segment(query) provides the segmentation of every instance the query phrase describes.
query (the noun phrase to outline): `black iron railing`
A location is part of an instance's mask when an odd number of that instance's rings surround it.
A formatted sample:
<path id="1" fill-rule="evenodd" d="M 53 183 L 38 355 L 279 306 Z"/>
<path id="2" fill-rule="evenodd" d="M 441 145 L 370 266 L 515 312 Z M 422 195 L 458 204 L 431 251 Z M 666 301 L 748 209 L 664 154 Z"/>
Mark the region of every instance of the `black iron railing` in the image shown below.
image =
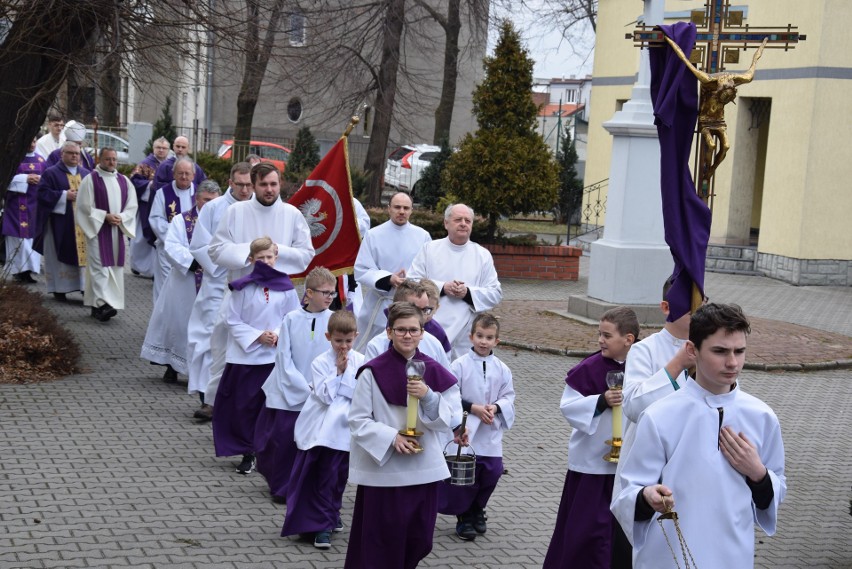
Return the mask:
<path id="1" fill-rule="evenodd" d="M 597 233 L 597 237 L 600 238 L 603 228 L 602 221 L 606 210 L 608 178 L 589 185 L 584 188 L 580 210 L 569 218 L 567 237 L 569 245 L 575 244 L 576 240 L 581 237 L 593 233 Z"/>

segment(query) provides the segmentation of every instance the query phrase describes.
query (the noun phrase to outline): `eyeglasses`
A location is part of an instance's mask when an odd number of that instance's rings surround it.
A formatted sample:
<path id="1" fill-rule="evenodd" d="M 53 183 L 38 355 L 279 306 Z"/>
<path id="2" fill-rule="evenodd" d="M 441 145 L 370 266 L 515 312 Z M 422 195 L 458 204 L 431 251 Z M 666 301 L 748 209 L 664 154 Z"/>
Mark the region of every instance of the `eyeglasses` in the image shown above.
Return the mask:
<path id="1" fill-rule="evenodd" d="M 333 299 L 337 297 L 338 293 L 335 291 L 330 291 L 320 290 L 311 288 L 308 290 L 311 290 L 322 295 L 326 298 L 328 298 Z"/>
<path id="2" fill-rule="evenodd" d="M 422 308 L 421 307 L 421 312 L 425 315 L 429 315 L 433 313 L 435 309 L 435 308 L 431 306 L 427 306 Z"/>
<path id="3" fill-rule="evenodd" d="M 238 188 L 243 188 L 241 189 L 249 188 L 253 187 L 253 184 L 249 182 L 250 183 L 235 183 L 231 184 L 233 187 Z"/>
<path id="4" fill-rule="evenodd" d="M 397 337 L 403 337 L 407 334 L 414 338 L 418 337 L 422 334 L 423 330 L 422 328 L 405 328 L 400 327 L 396 328 L 392 328 L 392 330 Z"/>

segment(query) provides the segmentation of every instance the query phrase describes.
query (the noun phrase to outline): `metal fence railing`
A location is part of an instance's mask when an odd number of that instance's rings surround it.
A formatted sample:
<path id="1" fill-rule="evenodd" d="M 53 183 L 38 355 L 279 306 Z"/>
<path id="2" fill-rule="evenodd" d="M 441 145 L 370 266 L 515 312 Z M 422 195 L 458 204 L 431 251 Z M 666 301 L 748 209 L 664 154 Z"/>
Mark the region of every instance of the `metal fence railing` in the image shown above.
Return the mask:
<path id="1" fill-rule="evenodd" d="M 595 233 L 595 238 L 601 238 L 603 230 L 602 220 L 606 212 L 608 182 L 608 178 L 589 185 L 583 189 L 583 198 L 578 220 L 571 220 L 568 233 L 568 243 L 575 246 L 580 238 Z"/>

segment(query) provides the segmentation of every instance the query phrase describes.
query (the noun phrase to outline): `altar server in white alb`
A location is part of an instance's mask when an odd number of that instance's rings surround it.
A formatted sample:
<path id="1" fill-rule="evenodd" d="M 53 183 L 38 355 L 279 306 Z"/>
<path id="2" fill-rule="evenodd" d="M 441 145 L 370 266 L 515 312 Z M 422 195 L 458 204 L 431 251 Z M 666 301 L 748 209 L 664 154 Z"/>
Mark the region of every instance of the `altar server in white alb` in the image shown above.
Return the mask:
<path id="1" fill-rule="evenodd" d="M 204 277 L 192 307 L 187 332 L 188 384 L 188 394 L 198 393 L 201 400 L 201 407 L 195 411 L 194 417 L 203 421 L 212 420 L 212 399 L 206 399 L 205 394 L 211 375 L 210 371 L 214 355 L 221 359 L 219 369 L 223 369 L 227 342 L 227 324 L 223 319 L 215 326 L 225 293 L 227 270 L 213 262 L 208 251 L 213 234 L 228 207 L 233 204 L 253 198 L 253 188 L 250 176 L 251 166 L 246 162 L 240 162 L 233 165 L 230 173 L 229 186 L 224 195 L 205 205 L 198 215 L 190 245 L 190 252 L 204 271 Z"/>
<path id="2" fill-rule="evenodd" d="M 117 314 L 117 310 L 124 309 L 124 271 L 126 247 L 126 240 L 135 237 L 137 202 L 134 188 L 127 177 L 116 171 L 117 153 L 114 148 L 105 147 L 100 152 L 99 163 L 93 172 L 81 182 L 77 198 L 76 221 L 87 240 L 87 263 L 85 268 L 84 305 L 90 306 L 92 318 L 105 322 Z"/>
<path id="3" fill-rule="evenodd" d="M 428 278 L 435 282 L 444 296 L 441 309 L 434 319 L 444 328 L 453 347 L 453 359 L 465 354 L 471 345 L 468 335 L 475 313 L 491 310 L 499 304 L 502 298 L 502 290 L 490 252 L 470 240 L 474 214 L 473 210 L 464 204 L 454 204 L 445 210 L 444 225 L 448 233 L 448 237 L 425 244 L 413 261 L 407 278 Z"/>
<path id="4" fill-rule="evenodd" d="M 287 493 L 287 512 L 281 535 L 314 534 L 314 547 L 327 550 L 331 544 L 331 533 L 342 531 L 343 527 L 340 515 L 342 500 L 348 476 L 350 441 L 351 437 L 348 425 L 348 417 L 356 384 L 356 372 L 364 362 L 364 356 L 352 349 L 357 333 L 355 315 L 347 310 L 339 310 L 330 317 L 324 337 L 330 342 L 330 347 L 312 361 L 311 368 L 310 394 L 296 422 L 294 434 L 298 448 Z"/>
<path id="5" fill-rule="evenodd" d="M 176 215 L 189 211 L 193 207 L 196 187 L 192 178 L 195 165 L 188 157 L 179 157 L 174 164 L 174 180 L 156 190 L 149 216 L 149 224 L 156 237 L 157 262 L 154 277 L 153 297 L 155 303 L 165 283 L 171 264 L 163 252 L 168 225 Z"/>
<path id="6" fill-rule="evenodd" d="M 175 216 L 170 223 L 166 236 L 163 252 L 171 265 L 166 281 L 153 309 L 141 352 L 141 357 L 153 363 L 167 366 L 163 378 L 168 383 L 177 383 L 177 373 L 188 375 L 187 336 L 188 322 L 197 293 L 206 277 L 201 266 L 191 255 L 190 246 L 195 234 L 199 214 L 207 204 L 220 196 L 220 188 L 214 180 L 204 180 L 195 193 L 195 205 L 192 209 Z"/>
<path id="7" fill-rule="evenodd" d="M 406 279 L 395 288 L 393 302 L 408 302 L 414 305 L 423 312 L 430 310 L 428 292 L 421 284 L 415 281 Z M 424 328 L 424 331 L 420 339 L 418 349 L 445 368 L 450 370 L 450 361 L 439 340 Z M 364 355 L 367 360 L 373 359 L 391 348 L 393 342 L 387 337 L 387 332 L 383 331 L 375 336 L 366 346 Z M 424 321 L 428 318 L 424 313 Z"/>
<path id="8" fill-rule="evenodd" d="M 363 352 L 367 343 L 378 334 L 384 333 L 386 321 L 386 311 L 392 301 L 396 288 L 406 279 L 406 272 L 415 256 L 423 246 L 431 241 L 430 235 L 423 229 L 408 222 L 412 211 L 412 202 L 408 194 L 400 192 L 392 196 L 388 207 L 390 220 L 368 231 L 364 235 L 355 263 L 354 271 L 355 277 L 364 292 L 364 303 L 358 315 L 359 338 L 356 342 L 356 349 Z"/>
<path id="9" fill-rule="evenodd" d="M 688 380 L 682 389 L 647 408 L 638 423 L 635 442 L 620 472 L 622 490 L 613 500 L 612 510 L 633 545 L 633 565 L 635 569 L 662 569 L 678 567 L 684 556 L 672 522 L 663 520 L 671 547 L 657 522 L 659 515 L 672 509 L 677 513 L 682 536 L 697 567 L 730 568 L 749 568 L 754 566 L 754 523 L 770 536 L 776 531 L 778 508 L 785 496 L 784 451 L 779 422 L 775 414 L 764 402 L 742 391 L 737 380 L 744 363 L 749 322 L 736 305 L 708 304 L 693 312 L 686 351 L 695 356 L 696 380 Z"/>
<path id="10" fill-rule="evenodd" d="M 475 317 L 470 332 L 470 338 L 473 344 L 471 349 L 452 363 L 450 370 L 459 382 L 463 410 L 469 413 L 467 426 L 470 443 L 476 454 L 475 478 L 471 486 L 457 486 L 444 482 L 440 487 L 439 512 L 457 516 L 456 535 L 463 540 L 470 541 L 487 531 L 485 508 L 504 470 L 502 437 L 504 432 L 513 426 L 515 418 L 515 394 L 511 370 L 492 351 L 499 342 L 499 321 L 490 313 L 481 313 Z M 457 445 L 449 445 L 448 455 L 457 452 Z"/>

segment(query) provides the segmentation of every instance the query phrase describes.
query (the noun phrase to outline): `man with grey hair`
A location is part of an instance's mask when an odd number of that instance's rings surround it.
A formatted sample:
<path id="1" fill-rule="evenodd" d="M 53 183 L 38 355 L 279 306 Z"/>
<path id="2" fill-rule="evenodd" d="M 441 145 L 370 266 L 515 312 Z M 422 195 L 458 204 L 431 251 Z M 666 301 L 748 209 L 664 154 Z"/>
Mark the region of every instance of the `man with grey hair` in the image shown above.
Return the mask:
<path id="1" fill-rule="evenodd" d="M 130 178 L 136 192 L 138 205 L 137 216 L 137 229 L 136 236 L 131 243 L 131 270 L 134 274 L 153 279 L 156 265 L 156 252 L 155 247 L 156 237 L 150 227 L 148 220 L 155 191 L 159 188 L 154 185 L 154 178 L 158 167 L 169 155 L 170 145 L 166 137 L 160 137 L 152 142 L 152 148 L 153 152 L 135 166 Z"/>
<path id="2" fill-rule="evenodd" d="M 424 245 L 414 259 L 406 277 L 411 279 L 428 278 L 436 283 L 444 300 L 434 318 L 444 329 L 453 347 L 451 360 L 467 353 L 472 344 L 469 339 L 470 326 L 476 314 L 493 309 L 502 301 L 502 290 L 490 251 L 469 240 L 474 220 L 473 209 L 463 204 L 452 204 L 445 211 L 444 226 L 448 234 L 446 238 L 432 241 Z"/>
<path id="3" fill-rule="evenodd" d="M 135 192 L 129 178 L 116 171 L 117 151 L 110 147 L 104 147 L 100 153 L 99 164 L 91 174 L 82 180 L 77 199 L 76 222 L 85 235 L 87 242 L 87 260 L 85 272 L 84 305 L 91 307 L 91 316 L 101 322 L 105 322 L 116 315 L 118 310 L 124 309 L 124 284 L 123 273 L 126 249 L 125 238 L 133 238 L 135 234 L 137 202 Z"/>
<path id="4" fill-rule="evenodd" d="M 177 136 L 173 143 L 174 156 L 164 159 L 157 169 L 154 179 L 154 188 L 160 188 L 174 180 L 174 174 L 173 170 L 177 160 L 183 157 L 189 158 L 189 139 L 183 136 Z M 200 167 L 194 163 L 193 182 L 196 186 L 206 179 L 206 175 Z"/>
<path id="5" fill-rule="evenodd" d="M 194 206 L 189 210 L 176 214 L 168 225 L 163 252 L 171 267 L 161 292 L 154 305 L 141 352 L 141 357 L 153 363 L 167 366 L 162 380 L 170 383 L 177 382 L 177 373 L 188 374 L 187 327 L 194 301 L 203 281 L 203 267 L 191 256 L 190 248 L 200 211 L 204 205 L 220 196 L 220 188 L 214 180 L 205 180 L 199 185 L 194 197 Z M 176 169 L 183 164 L 177 162 Z"/>
<path id="6" fill-rule="evenodd" d="M 165 282 L 171 266 L 163 251 L 169 224 L 176 215 L 189 211 L 193 206 L 196 186 L 193 182 L 194 163 L 187 157 L 179 157 L 174 164 L 174 180 L 157 189 L 154 197 L 149 216 L 149 224 L 156 237 L 157 263 L 154 279 L 153 296 L 155 303 Z"/>

